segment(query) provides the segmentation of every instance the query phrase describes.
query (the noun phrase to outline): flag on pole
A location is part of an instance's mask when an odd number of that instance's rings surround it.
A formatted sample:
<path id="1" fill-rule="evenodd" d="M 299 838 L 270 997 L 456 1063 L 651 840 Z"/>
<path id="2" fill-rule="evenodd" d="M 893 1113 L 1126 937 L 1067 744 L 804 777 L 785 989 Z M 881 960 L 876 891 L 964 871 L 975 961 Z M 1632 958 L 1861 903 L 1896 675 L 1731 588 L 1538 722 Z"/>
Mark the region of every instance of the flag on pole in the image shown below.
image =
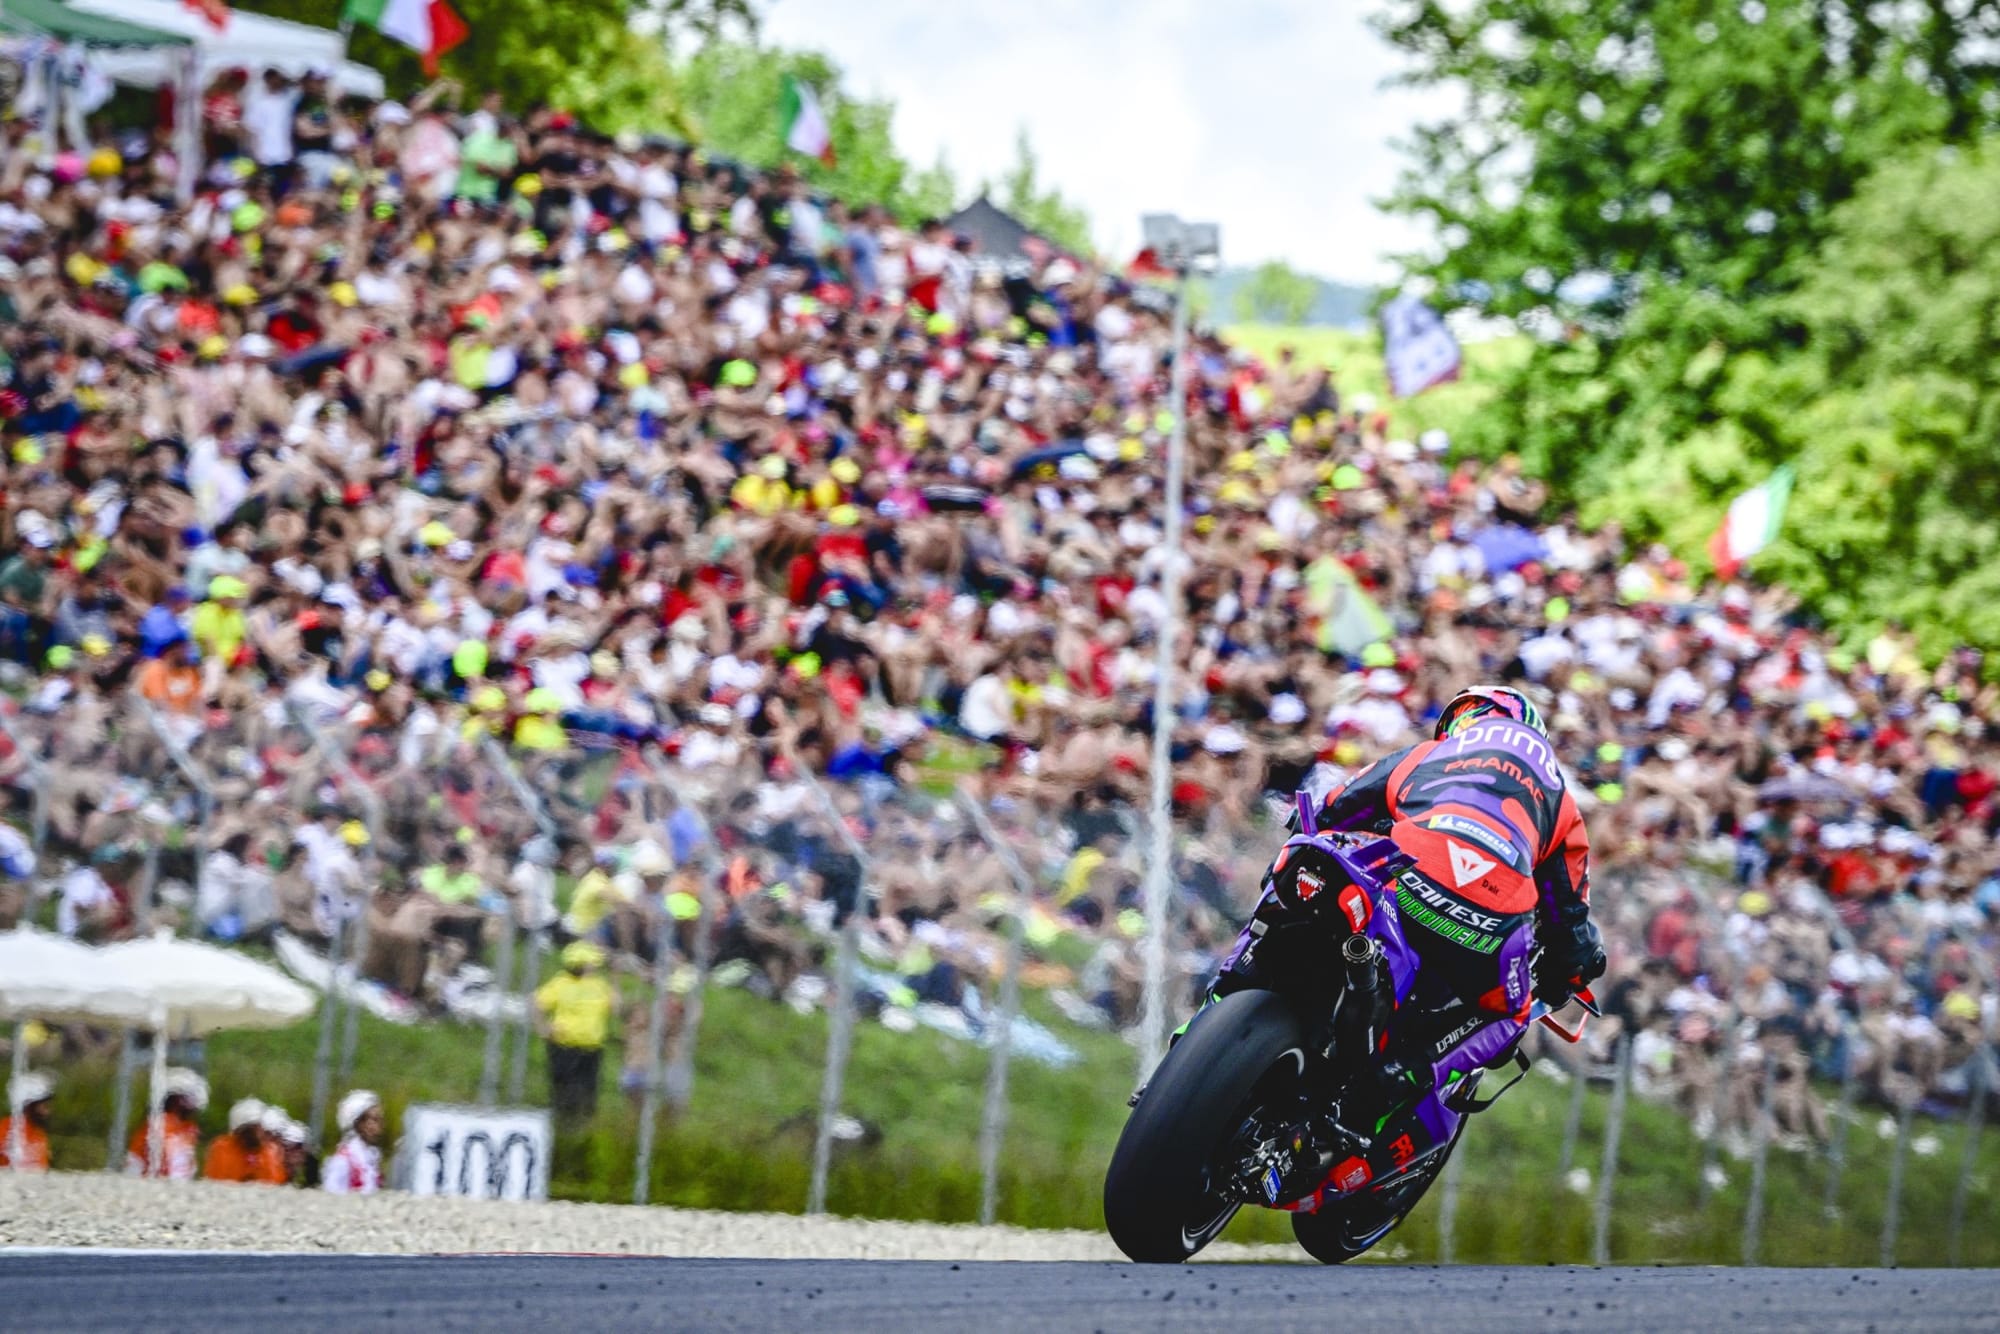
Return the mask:
<path id="1" fill-rule="evenodd" d="M 231 12 L 226 0 L 183 0 L 183 7 L 200 16 L 219 32 L 226 31 Z"/>
<path id="2" fill-rule="evenodd" d="M 1780 467 L 1763 483 L 1737 496 L 1731 503 L 1723 522 L 1709 543 L 1709 550 L 1717 575 L 1724 579 L 1733 578 L 1744 563 L 1771 543 L 1780 530 L 1794 479 L 1794 471 L 1789 464 Z"/>
<path id="3" fill-rule="evenodd" d="M 811 87 L 790 76 L 786 76 L 783 86 L 782 111 L 785 129 L 785 144 L 791 150 L 816 158 L 829 168 L 835 165 L 836 157 L 832 142 L 829 123 Z"/>
<path id="4" fill-rule="evenodd" d="M 441 57 L 469 37 L 469 25 L 443 0 L 346 0 L 342 12 L 342 23 L 369 26 L 386 37 L 419 52 L 426 75 L 436 75 Z"/>
<path id="5" fill-rule="evenodd" d="M 1418 297 L 1403 294 L 1388 302 L 1381 311 L 1384 345 L 1384 359 L 1391 391 L 1397 397 L 1411 397 L 1439 383 L 1457 380 L 1461 367 L 1461 349 L 1440 316 Z"/>

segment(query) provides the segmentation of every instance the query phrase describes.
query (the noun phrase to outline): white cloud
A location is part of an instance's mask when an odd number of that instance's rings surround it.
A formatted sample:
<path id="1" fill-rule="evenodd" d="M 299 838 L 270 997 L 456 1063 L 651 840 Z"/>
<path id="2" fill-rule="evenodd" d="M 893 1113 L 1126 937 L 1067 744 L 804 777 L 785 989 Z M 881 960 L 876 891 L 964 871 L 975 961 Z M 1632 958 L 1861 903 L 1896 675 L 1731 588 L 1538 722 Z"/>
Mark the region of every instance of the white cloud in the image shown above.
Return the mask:
<path id="1" fill-rule="evenodd" d="M 1353 0 L 1245 0 L 1224 7 L 1185 0 L 1016 0 L 1005 6 L 942 5 L 918 0 L 772 0 L 765 12 L 765 39 L 780 45 L 824 50 L 846 70 L 851 90 L 895 101 L 897 144 L 908 157 L 927 165 L 942 149 L 965 185 L 1000 176 L 1011 160 L 1017 128 L 1026 125 L 1047 180 L 1089 209 L 1098 242 L 1113 256 L 1137 250 L 1139 214 L 1160 209 L 1222 224 L 1225 261 L 1245 265 L 1277 256 L 1328 278 L 1384 282 L 1395 272 L 1383 256 L 1425 244 L 1419 225 L 1373 207 L 1395 182 L 1400 160 L 1390 142 L 1449 103 L 1443 94 L 1383 88 L 1399 60 L 1365 25 L 1369 5 Z"/>

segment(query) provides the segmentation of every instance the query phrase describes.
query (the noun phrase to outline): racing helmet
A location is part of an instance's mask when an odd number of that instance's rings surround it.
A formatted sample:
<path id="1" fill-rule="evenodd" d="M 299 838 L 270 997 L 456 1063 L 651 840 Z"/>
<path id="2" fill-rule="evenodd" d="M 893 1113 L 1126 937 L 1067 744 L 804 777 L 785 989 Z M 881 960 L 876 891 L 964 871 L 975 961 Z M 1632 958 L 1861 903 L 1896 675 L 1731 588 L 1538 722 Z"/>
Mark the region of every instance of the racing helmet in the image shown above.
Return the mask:
<path id="1" fill-rule="evenodd" d="M 1547 738 L 1548 729 L 1538 709 L 1521 691 L 1505 686 L 1479 685 L 1463 690 L 1449 701 L 1439 716 L 1434 734 L 1437 739 L 1443 739 L 1459 732 L 1481 718 L 1495 713 L 1527 726 Z"/>

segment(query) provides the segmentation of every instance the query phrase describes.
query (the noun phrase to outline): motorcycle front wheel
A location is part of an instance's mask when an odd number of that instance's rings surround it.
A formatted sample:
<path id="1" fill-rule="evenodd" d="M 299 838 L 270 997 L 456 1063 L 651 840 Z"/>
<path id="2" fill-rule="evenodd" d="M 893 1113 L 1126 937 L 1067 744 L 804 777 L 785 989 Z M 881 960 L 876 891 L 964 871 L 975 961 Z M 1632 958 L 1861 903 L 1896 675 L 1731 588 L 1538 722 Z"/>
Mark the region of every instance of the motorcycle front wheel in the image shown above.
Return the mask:
<path id="1" fill-rule="evenodd" d="M 1298 1020 L 1289 1005 L 1274 992 L 1247 990 L 1230 994 L 1202 1013 L 1160 1064 L 1127 1121 L 1109 1166 L 1103 1194 L 1107 1228 L 1116 1245 L 1132 1260 L 1144 1263 L 1179 1263 L 1196 1253 L 1220 1233 L 1241 1204 L 1214 1175 L 1215 1158 L 1263 1100 L 1268 1078 L 1296 1078 L 1307 1062 Z"/>

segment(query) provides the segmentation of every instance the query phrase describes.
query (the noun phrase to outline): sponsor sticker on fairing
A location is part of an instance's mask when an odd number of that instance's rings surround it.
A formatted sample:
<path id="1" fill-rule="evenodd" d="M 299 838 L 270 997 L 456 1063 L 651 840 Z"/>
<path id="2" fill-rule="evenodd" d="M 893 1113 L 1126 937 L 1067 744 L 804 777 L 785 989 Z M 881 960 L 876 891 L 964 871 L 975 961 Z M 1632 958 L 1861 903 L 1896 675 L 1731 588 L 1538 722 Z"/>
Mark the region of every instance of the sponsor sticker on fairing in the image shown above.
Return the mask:
<path id="1" fill-rule="evenodd" d="M 1324 889 L 1324 881 L 1315 873 L 1302 867 L 1297 873 L 1295 882 L 1297 898 L 1302 903 L 1310 901 Z"/>

